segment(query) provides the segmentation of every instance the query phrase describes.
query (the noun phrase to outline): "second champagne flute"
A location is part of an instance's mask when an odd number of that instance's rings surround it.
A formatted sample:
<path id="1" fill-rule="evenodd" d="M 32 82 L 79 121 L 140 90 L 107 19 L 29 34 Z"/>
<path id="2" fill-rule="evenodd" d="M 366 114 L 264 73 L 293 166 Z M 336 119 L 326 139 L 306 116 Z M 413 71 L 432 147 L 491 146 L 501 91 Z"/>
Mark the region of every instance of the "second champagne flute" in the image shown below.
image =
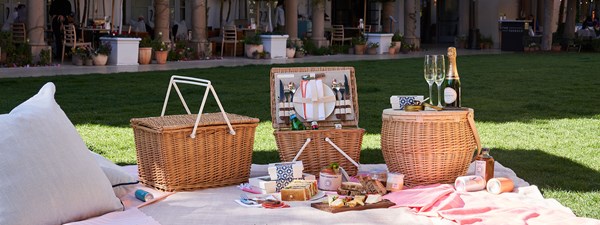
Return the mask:
<path id="1" fill-rule="evenodd" d="M 444 55 L 436 55 L 435 58 L 435 82 L 438 88 L 438 107 L 443 107 L 441 103 L 441 87 L 443 82 L 445 78 L 445 59 Z"/>
<path id="2" fill-rule="evenodd" d="M 424 77 L 429 86 L 429 103 L 433 105 L 432 98 L 432 86 L 434 82 L 436 74 L 435 57 L 435 55 L 427 55 L 425 56 L 424 65 Z"/>

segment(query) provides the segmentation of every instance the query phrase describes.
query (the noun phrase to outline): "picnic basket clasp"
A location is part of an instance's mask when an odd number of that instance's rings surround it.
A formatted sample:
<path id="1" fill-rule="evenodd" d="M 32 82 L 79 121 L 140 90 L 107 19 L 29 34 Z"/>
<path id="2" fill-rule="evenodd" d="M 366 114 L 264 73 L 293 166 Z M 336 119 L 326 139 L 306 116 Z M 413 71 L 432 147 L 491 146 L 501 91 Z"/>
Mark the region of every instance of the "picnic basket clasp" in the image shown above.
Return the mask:
<path id="1" fill-rule="evenodd" d="M 177 93 L 188 115 L 192 113 L 191 112 L 177 85 L 178 83 L 194 85 L 206 87 L 206 89 L 197 115 L 192 133 L 190 135 L 191 138 L 195 138 L 198 125 L 200 121 L 205 104 L 210 91 L 212 93 L 225 120 L 229 129 L 229 133 L 234 136 L 236 133 L 233 128 L 230 121 L 225 112 L 214 88 L 209 80 L 202 79 L 182 76 L 173 75 L 170 80 L 165 99 L 161 113 L 161 117 L 164 116 L 166 109 L 171 90 L 171 87 L 173 87 Z"/>

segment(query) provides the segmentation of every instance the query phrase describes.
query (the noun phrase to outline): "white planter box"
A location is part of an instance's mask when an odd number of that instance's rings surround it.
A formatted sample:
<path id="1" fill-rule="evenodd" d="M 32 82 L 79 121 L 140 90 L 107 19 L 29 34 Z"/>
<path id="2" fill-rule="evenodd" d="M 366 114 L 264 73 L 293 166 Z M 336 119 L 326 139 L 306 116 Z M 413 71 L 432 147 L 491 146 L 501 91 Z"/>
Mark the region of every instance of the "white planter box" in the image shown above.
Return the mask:
<path id="1" fill-rule="evenodd" d="M 99 39 L 103 42 L 109 42 L 111 46 L 111 53 L 109 57 L 108 65 L 138 65 L 139 43 L 141 39 L 139 38 L 114 37 L 113 37 L 102 37 Z"/>
<path id="2" fill-rule="evenodd" d="M 286 55 L 286 43 L 289 36 L 290 35 L 260 35 L 263 42 L 264 47 L 264 51 L 270 52 L 271 58 L 283 58 L 283 59 L 287 58 Z"/>
<path id="3" fill-rule="evenodd" d="M 369 43 L 373 43 L 377 42 L 379 43 L 379 47 L 377 49 L 377 54 L 381 54 L 389 52 L 389 48 L 391 44 L 391 40 L 393 35 L 392 33 L 366 33 L 367 40 L 367 44 Z"/>

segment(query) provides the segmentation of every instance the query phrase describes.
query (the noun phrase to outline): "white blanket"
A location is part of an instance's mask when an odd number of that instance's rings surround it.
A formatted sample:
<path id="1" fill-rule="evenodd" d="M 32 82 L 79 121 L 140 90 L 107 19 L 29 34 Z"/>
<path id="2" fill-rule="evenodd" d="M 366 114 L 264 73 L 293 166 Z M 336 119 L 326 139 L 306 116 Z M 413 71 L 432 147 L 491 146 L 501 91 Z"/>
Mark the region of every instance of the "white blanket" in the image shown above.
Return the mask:
<path id="1" fill-rule="evenodd" d="M 413 224 L 417 225 L 424 224 L 456 224 L 451 221 L 423 216 L 419 216 L 407 208 L 372 209 L 363 211 L 353 211 L 333 214 L 315 209 L 310 206 L 310 202 L 288 202 L 291 208 L 275 209 L 253 208 L 240 206 L 234 200 L 239 198 L 243 192 L 236 186 L 220 187 L 188 192 L 179 192 L 169 196 L 163 200 L 139 209 L 144 213 L 163 225 L 214 224 L 326 224 Z M 560 210 L 570 210 L 553 199 L 544 199 L 536 186 L 531 186 L 523 180 L 517 177 L 513 171 L 496 162 L 495 167 L 495 177 L 510 177 L 514 182 L 516 187 L 513 196 L 517 199 L 522 200 L 524 204 L 545 204 Z M 251 176 L 258 176 L 267 175 L 267 165 L 252 165 Z M 387 167 L 383 164 L 363 166 L 383 169 Z M 128 166 L 125 168 L 134 173 L 138 171 L 136 166 Z M 473 174 L 474 168 L 471 164 L 468 174 Z M 590 224 L 600 224 L 598 220 L 590 220 Z M 154 195 L 162 195 L 158 191 Z M 134 203 L 138 205 L 142 202 Z"/>

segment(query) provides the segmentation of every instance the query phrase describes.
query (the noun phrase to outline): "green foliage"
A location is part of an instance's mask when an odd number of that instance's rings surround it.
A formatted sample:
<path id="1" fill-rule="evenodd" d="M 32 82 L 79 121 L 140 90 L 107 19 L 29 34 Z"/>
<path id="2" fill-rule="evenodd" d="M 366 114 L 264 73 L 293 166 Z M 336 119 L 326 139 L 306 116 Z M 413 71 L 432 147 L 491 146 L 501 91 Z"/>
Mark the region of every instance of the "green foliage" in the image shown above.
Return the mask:
<path id="1" fill-rule="evenodd" d="M 15 50 L 15 44 L 13 43 L 12 32 L 8 31 L 0 31 L 0 47 L 2 51 L 8 54 L 12 54 Z"/>
<path id="2" fill-rule="evenodd" d="M 289 39 L 287 39 L 286 44 L 286 48 L 296 48 L 296 43 Z"/>
<path id="3" fill-rule="evenodd" d="M 50 65 L 52 54 L 52 52 L 48 49 L 43 49 L 40 51 L 39 58 L 40 58 L 39 65 Z"/>
<path id="4" fill-rule="evenodd" d="M 16 45 L 16 46 L 12 54 L 7 55 L 7 64 L 13 66 L 24 66 L 32 64 L 32 55 L 30 45 L 27 43 L 23 44 Z"/>
<path id="5" fill-rule="evenodd" d="M 367 47 L 370 48 L 378 48 L 380 46 L 379 42 L 370 42 L 372 43 L 368 43 Z"/>
<path id="6" fill-rule="evenodd" d="M 187 41 L 183 40 L 178 40 L 175 44 L 175 49 L 170 50 L 168 54 L 167 59 L 169 61 L 185 61 L 194 59 L 194 52 L 192 48 L 187 47 Z"/>
<path id="7" fill-rule="evenodd" d="M 367 40 L 363 34 L 362 34 L 357 37 L 352 38 L 352 44 L 355 45 L 365 45 L 367 42 Z"/>
<path id="8" fill-rule="evenodd" d="M 153 47 L 153 46 L 152 42 L 153 43 L 152 39 L 149 36 L 143 37 L 139 43 L 139 46 L 140 48 Z"/>
<path id="9" fill-rule="evenodd" d="M 397 41 L 404 42 L 404 38 L 402 34 L 399 32 L 395 32 L 393 36 L 392 37 L 392 41 L 395 42 L 399 42 Z"/>
<path id="10" fill-rule="evenodd" d="M 100 42 L 97 48 L 95 49 L 94 54 L 95 55 L 101 54 L 104 55 L 110 55 L 110 54 L 112 50 L 111 44 L 108 42 Z"/>
<path id="11" fill-rule="evenodd" d="M 250 45 L 261 45 L 263 44 L 262 40 L 260 36 L 260 34 L 256 33 L 258 34 L 251 35 L 247 35 L 244 39 L 244 43 Z"/>

